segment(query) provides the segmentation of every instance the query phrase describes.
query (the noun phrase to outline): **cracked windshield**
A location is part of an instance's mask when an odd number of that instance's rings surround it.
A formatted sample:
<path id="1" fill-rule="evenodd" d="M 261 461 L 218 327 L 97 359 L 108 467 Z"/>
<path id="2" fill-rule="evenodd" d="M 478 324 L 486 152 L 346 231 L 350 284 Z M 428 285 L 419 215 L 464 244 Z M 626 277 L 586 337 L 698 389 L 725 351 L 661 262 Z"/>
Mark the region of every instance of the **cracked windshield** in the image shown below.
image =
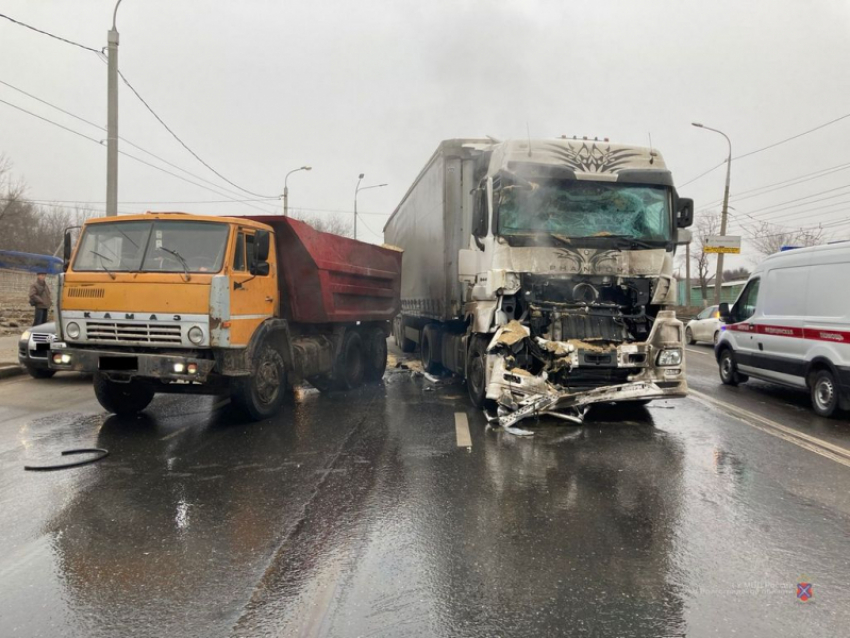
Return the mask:
<path id="1" fill-rule="evenodd" d="M 228 225 L 216 223 L 172 221 L 139 221 L 95 224 L 88 227 L 83 235 L 74 268 L 79 271 L 99 270 L 124 272 L 129 271 L 160 272 L 218 272 L 221 268 L 228 231 Z"/>
<path id="2" fill-rule="evenodd" d="M 646 240 L 667 241 L 670 236 L 669 191 L 662 187 L 583 182 L 572 180 L 552 180 L 505 187 L 501 192 L 499 211 L 499 230 L 501 235 L 519 235 L 545 233 L 582 238 L 614 236 Z"/>

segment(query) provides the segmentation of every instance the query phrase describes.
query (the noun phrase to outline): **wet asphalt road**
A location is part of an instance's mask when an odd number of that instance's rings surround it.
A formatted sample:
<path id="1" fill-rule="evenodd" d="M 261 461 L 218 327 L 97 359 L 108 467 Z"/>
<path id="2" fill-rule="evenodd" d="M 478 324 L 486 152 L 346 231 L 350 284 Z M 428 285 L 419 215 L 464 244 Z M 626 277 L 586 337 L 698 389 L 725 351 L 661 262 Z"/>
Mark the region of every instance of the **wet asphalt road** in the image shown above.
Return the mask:
<path id="1" fill-rule="evenodd" d="M 244 422 L 212 398 L 160 396 L 140 418 L 124 419 L 102 413 L 87 380 L 68 375 L 41 382 L 21 377 L 0 382 L 0 636 L 674 636 L 846 636 L 850 616 L 850 422 L 815 418 L 805 395 L 754 381 L 738 388 L 720 387 L 709 347 L 689 347 L 690 399 L 628 410 L 606 406 L 592 410 L 583 428 L 543 420 L 529 439 L 486 428 L 483 416 L 469 406 L 462 385 L 434 386 L 406 372 L 388 372 L 383 385 L 347 395 L 306 392 L 278 418 L 258 425 Z M 111 456 L 95 465 L 53 473 L 24 473 L 22 465 L 54 462 L 62 449 L 104 446 Z M 472 446 L 458 446 L 455 413 L 466 414 Z M 794 592 L 801 579 L 813 583 L 814 599 L 802 605 Z"/>

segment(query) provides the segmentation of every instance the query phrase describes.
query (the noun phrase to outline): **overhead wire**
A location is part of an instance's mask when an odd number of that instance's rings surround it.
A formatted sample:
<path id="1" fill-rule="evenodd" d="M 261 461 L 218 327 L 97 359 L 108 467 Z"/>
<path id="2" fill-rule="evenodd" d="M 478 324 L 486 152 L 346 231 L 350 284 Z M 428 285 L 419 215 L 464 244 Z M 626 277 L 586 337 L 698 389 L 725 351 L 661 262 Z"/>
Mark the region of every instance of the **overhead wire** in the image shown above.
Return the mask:
<path id="1" fill-rule="evenodd" d="M 102 126 L 58 106 L 44 99 L 34 95 L 3 80 L 0 80 L 0 84 L 4 85 L 28 97 L 59 111 L 60 112 L 84 123 L 103 131 L 107 131 L 106 127 Z M 165 159 L 129 140 L 123 137 L 119 136 L 120 140 L 168 165 L 210 185 L 229 193 L 242 197 L 242 194 L 233 191 L 193 173 Z M 280 197 L 268 197 L 259 199 L 252 201 L 259 201 L 276 200 Z"/>
<path id="2" fill-rule="evenodd" d="M 199 187 L 214 193 L 222 197 L 227 197 L 224 193 L 176 174 L 128 153 L 119 150 L 118 153 L 135 161 L 181 180 Z M 38 119 L 51 124 L 97 144 L 102 147 L 101 141 L 67 127 L 59 123 L 34 113 L 28 110 L 1 99 L 0 102 Z M 252 203 L 245 204 L 267 214 L 270 212 Z"/>
<path id="3" fill-rule="evenodd" d="M 53 34 L 12 18 L 9 16 L 4 14 L 0 14 L 0 18 L 3 18 L 17 25 L 31 30 L 62 42 L 97 54 L 100 52 L 96 49 L 68 39 Z"/>

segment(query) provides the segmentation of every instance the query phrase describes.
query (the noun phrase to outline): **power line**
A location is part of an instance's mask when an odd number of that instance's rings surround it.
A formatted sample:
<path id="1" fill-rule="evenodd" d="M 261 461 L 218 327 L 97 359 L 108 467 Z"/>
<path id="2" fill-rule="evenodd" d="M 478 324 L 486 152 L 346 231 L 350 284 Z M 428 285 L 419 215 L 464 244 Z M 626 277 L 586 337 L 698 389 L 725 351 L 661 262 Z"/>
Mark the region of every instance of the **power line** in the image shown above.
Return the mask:
<path id="1" fill-rule="evenodd" d="M 220 173 L 207 163 L 184 142 L 162 119 L 144 99 L 126 78 L 119 69 L 118 74 L 122 80 L 139 100 L 155 118 L 174 138 L 179 143 L 196 159 L 207 168 L 220 178 L 238 189 L 251 195 L 258 197 L 270 199 L 274 197 L 256 193 L 244 188 L 233 182 Z"/>
<path id="2" fill-rule="evenodd" d="M 14 19 L 4 14 L 0 14 L 0 17 L 5 19 L 15 24 L 60 41 L 64 43 L 72 45 L 81 49 L 99 54 L 98 50 L 53 34 Z"/>
<path id="3" fill-rule="evenodd" d="M 742 191 L 730 196 L 730 201 L 737 202 L 743 200 L 761 196 L 774 191 L 795 186 L 799 184 L 817 179 L 850 168 L 850 163 L 845 163 L 825 169 L 823 169 L 778 182 Z M 722 199 L 713 200 L 698 210 L 698 212 L 708 210 L 712 207 L 722 202 Z M 765 191 L 761 193 L 754 193 L 761 190 Z"/>
<path id="4" fill-rule="evenodd" d="M 772 205 L 749 211 L 750 214 L 758 213 L 798 202 L 827 193 L 850 188 L 850 184 L 848 184 L 825 190 L 811 195 L 810 195 L 777 203 Z M 820 200 L 815 200 L 805 203 L 809 204 L 826 199 L 831 199 L 829 198 L 824 198 Z M 843 196 L 847 193 L 843 193 L 836 196 Z"/>
<path id="5" fill-rule="evenodd" d="M 126 152 L 118 150 L 119 153 L 124 156 L 181 180 L 199 187 L 214 193 L 225 198 L 226 195 L 216 190 L 193 181 L 150 163 Z M 43 117 L 4 100 L 0 99 L 0 102 L 43 121 L 51 124 L 102 146 L 101 141 L 81 133 L 47 118 Z M 258 207 L 254 204 L 248 203 L 246 205 L 268 214 L 269 210 Z"/>
<path id="6" fill-rule="evenodd" d="M 38 97 L 28 92 L 5 81 L 0 80 L 0 83 L 26 96 L 61 112 L 84 123 L 103 131 L 107 130 L 106 128 L 93 122 L 68 111 L 48 101 Z M 210 185 L 241 197 L 241 194 L 220 186 L 213 182 L 191 172 L 167 160 L 123 137 L 119 137 L 119 139 L 166 164 Z M 256 201 L 273 200 L 280 199 L 277 197 L 270 197 L 257 200 L 239 200 L 242 201 Z"/>
<path id="7" fill-rule="evenodd" d="M 739 160 L 778 146 L 799 138 L 826 127 L 850 117 L 850 112 L 813 128 L 760 148 L 731 158 L 732 161 Z M 681 185 L 684 186 L 694 182 L 708 174 L 723 165 L 725 161 L 720 164 L 708 170 L 691 180 Z"/>
<path id="8" fill-rule="evenodd" d="M 256 197 L 272 199 L 275 197 L 259 194 L 244 188 L 233 182 L 214 169 L 198 155 L 170 128 L 131 84 L 119 69 L 118 74 L 126 85 L 156 119 L 188 152 L 207 168 L 220 178 L 240 190 Z M 4 14 L 0 14 L 0 17 L 7 19 L 15 24 L 52 38 L 62 42 L 96 54 L 103 61 L 103 56 L 101 51 L 61 37 L 16 20 Z"/>

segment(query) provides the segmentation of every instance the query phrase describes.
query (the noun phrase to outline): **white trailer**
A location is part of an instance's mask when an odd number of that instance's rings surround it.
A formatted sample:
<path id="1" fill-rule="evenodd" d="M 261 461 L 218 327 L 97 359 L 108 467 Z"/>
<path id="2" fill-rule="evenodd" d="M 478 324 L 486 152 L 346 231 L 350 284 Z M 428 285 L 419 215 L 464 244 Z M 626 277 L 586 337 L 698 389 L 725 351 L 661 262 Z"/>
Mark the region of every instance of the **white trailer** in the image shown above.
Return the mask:
<path id="1" fill-rule="evenodd" d="M 678 244 L 689 242 L 693 211 L 692 199 L 679 198 L 661 155 L 653 149 L 578 139 L 496 141 L 489 138 L 442 141 L 384 227 L 385 242 L 404 249 L 401 295 L 402 311 L 393 324 L 396 343 L 407 353 L 419 347 L 424 368 L 433 372 L 443 368 L 465 377 L 471 400 L 478 406 L 497 408 L 499 422 L 507 428 L 528 416 L 544 413 L 579 422 L 589 404 L 612 401 L 646 402 L 686 395 L 682 325 L 670 308 L 677 302 L 672 260 Z"/>

